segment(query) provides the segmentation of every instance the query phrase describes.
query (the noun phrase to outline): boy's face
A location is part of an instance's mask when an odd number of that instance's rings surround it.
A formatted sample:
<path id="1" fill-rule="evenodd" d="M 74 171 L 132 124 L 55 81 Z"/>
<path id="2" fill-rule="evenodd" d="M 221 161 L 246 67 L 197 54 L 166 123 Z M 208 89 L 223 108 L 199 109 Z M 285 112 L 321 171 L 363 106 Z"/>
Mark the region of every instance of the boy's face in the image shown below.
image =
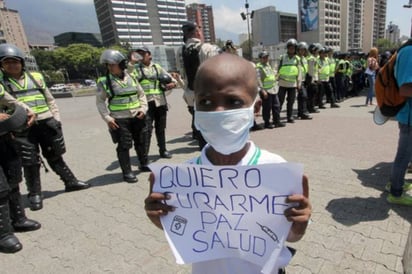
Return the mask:
<path id="1" fill-rule="evenodd" d="M 2 61 L 1 62 L 1 66 L 3 70 L 6 74 L 12 75 L 16 75 L 21 73 L 23 68 L 22 63 L 21 61 L 14 58 L 7 58 Z"/>
<path id="2" fill-rule="evenodd" d="M 221 111 L 242 108 L 250 107 L 254 102 L 255 98 L 251 96 L 250 92 L 243 86 L 237 86 L 231 85 L 221 89 L 220 89 L 211 85 L 205 90 L 201 90 L 197 92 L 195 97 L 196 105 L 196 110 L 203 111 Z"/>

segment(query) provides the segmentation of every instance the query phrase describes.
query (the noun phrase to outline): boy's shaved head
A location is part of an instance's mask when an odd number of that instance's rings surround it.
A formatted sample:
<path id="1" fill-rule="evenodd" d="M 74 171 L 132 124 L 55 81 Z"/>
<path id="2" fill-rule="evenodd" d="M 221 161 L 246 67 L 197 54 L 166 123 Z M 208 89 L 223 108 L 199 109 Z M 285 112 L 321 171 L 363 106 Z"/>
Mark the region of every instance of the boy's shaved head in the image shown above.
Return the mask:
<path id="1" fill-rule="evenodd" d="M 224 53 L 208 59 L 202 63 L 197 72 L 194 85 L 195 93 L 202 92 L 206 92 L 210 89 L 222 89 L 228 86 L 243 86 L 254 99 L 258 91 L 257 76 L 256 71 L 252 63 L 234 54 Z"/>

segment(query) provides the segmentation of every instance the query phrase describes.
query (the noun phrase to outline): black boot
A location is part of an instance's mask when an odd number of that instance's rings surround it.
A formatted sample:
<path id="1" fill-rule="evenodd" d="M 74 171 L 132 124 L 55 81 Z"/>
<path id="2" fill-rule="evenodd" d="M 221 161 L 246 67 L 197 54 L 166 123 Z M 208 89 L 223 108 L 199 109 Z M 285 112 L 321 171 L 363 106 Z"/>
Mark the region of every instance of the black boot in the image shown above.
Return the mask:
<path id="1" fill-rule="evenodd" d="M 48 162 L 53 171 L 60 176 L 61 180 L 64 182 L 65 186 L 65 191 L 68 192 L 86 189 L 90 187 L 90 184 L 83 182 L 78 180 L 75 176 L 61 157 L 56 160 L 52 161 L 49 160 Z"/>
<path id="2" fill-rule="evenodd" d="M 10 218 L 12 221 L 12 225 L 15 232 L 24 232 L 38 230 L 42 225 L 36 221 L 27 218 L 25 214 L 22 198 L 18 188 L 12 190 L 9 196 L 9 200 Z"/>
<path id="3" fill-rule="evenodd" d="M 123 176 L 123 180 L 129 183 L 136 183 L 138 180 L 136 176 L 134 174 L 131 169 L 130 159 L 129 152 L 128 150 L 124 151 L 118 151 L 118 156 L 119 164 L 122 170 Z"/>
<path id="4" fill-rule="evenodd" d="M 165 158 L 169 159 L 173 157 L 172 156 L 170 152 L 166 150 L 166 144 L 165 133 L 163 132 L 161 133 L 156 133 L 156 135 L 158 143 L 159 149 L 159 153 L 161 158 Z"/>
<path id="5" fill-rule="evenodd" d="M 19 241 L 17 237 L 13 234 L 11 224 L 10 222 L 9 203 L 7 199 L 3 199 L 0 203 L 0 252 L 5 253 L 14 253 L 19 251 L 22 249 L 22 245 Z"/>
<path id="6" fill-rule="evenodd" d="M 150 168 L 148 166 L 148 155 L 146 154 L 146 150 L 144 146 L 143 146 L 140 148 L 136 149 L 136 153 L 138 157 L 139 161 L 139 170 L 142 172 L 149 172 L 150 170 Z"/>
<path id="7" fill-rule="evenodd" d="M 25 178 L 28 191 L 28 195 L 27 195 L 29 202 L 29 206 L 32 211 L 39 210 L 43 208 L 41 191 L 40 172 L 40 166 L 38 165 L 33 165 L 31 166 L 24 166 L 24 176 Z"/>

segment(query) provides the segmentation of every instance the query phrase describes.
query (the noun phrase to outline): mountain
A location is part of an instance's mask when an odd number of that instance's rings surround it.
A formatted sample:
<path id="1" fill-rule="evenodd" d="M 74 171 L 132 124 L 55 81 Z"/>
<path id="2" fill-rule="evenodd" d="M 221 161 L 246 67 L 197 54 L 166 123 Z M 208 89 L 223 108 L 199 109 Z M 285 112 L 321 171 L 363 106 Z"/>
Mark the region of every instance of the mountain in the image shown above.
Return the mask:
<path id="1" fill-rule="evenodd" d="M 98 33 L 100 32 L 93 3 L 91 0 L 90 3 L 79 3 L 75 1 L 71 3 L 64 2 L 57 0 L 43 0 L 39 1 L 17 0 L 6 1 L 6 8 L 17 10 L 19 13 L 27 36 L 30 43 L 53 43 L 54 41 L 53 36 L 66 32 L 85 32 Z"/>

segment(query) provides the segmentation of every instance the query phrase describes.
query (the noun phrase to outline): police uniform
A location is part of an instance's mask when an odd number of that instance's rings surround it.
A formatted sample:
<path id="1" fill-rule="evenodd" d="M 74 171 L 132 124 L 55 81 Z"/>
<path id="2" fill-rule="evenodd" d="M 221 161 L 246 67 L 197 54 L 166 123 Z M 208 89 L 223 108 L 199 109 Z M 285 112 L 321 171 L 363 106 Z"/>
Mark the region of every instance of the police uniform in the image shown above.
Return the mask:
<path id="1" fill-rule="evenodd" d="M 335 99 L 332 90 L 329 77 L 330 73 L 330 64 L 328 58 L 325 56 L 320 56 L 319 59 L 319 78 L 321 90 L 318 103 L 319 108 L 325 108 L 324 105 L 323 100 L 323 96 L 326 95 L 327 99 L 327 101 L 331 103 L 331 108 L 338 108 L 339 106 L 335 103 Z M 323 54 L 326 54 L 326 50 L 322 48 L 321 53 L 323 50 Z"/>
<path id="2" fill-rule="evenodd" d="M 221 52 L 218 46 L 207 43 L 203 43 L 200 38 L 191 37 L 198 26 L 192 22 L 185 22 L 182 26 L 183 35 L 185 44 L 180 51 L 181 55 L 178 61 L 182 64 L 182 68 L 183 70 L 181 74 L 186 76 L 187 85 L 184 91 L 183 98 L 188 107 L 188 111 L 192 116 L 191 126 L 192 130 L 192 138 L 198 140 L 199 148 L 202 149 L 206 143 L 200 132 L 196 128 L 194 125 L 194 103 L 195 99 L 194 92 L 194 87 L 195 75 L 200 64 L 209 58 L 217 55 Z"/>
<path id="3" fill-rule="evenodd" d="M 24 173 L 28 190 L 28 194 L 31 210 L 38 210 L 42 208 L 40 169 L 41 160 L 40 155 L 40 147 L 43 155 L 54 172 L 59 175 L 61 179 L 64 183 L 66 192 L 79 190 L 88 188 L 90 185 L 78 180 L 64 161 L 62 156 L 66 151 L 60 119 L 59 111 L 54 98 L 46 86 L 43 76 L 37 72 L 28 73 L 24 71 L 24 57 L 17 57 L 12 55 L 9 51 L 21 51 L 13 46 L 9 46 L 10 50 L 0 51 L 0 58 L 3 60 L 9 58 L 19 59 L 23 65 L 23 69 L 19 78 L 15 79 L 9 76 L 5 70 L 2 82 L 7 91 L 19 101 L 25 103 L 36 115 L 36 121 L 34 125 L 23 131 L 16 134 L 16 142 L 18 151 L 21 156 Z"/>
<path id="4" fill-rule="evenodd" d="M 294 121 L 293 116 L 293 106 L 295 101 L 297 88 L 300 81 L 300 62 L 299 57 L 295 54 L 289 57 L 288 54 L 281 56 L 280 65 L 278 70 L 279 88 L 279 93 L 278 93 L 280 104 L 281 109 L 287 93 L 287 121 L 291 123 L 295 122 Z"/>
<path id="5" fill-rule="evenodd" d="M 138 80 L 146 96 L 148 104 L 148 109 L 146 115 L 146 122 L 147 130 L 145 131 L 146 135 L 146 153 L 149 153 L 151 138 L 154 124 L 155 131 L 160 157 L 165 158 L 170 158 L 173 156 L 166 150 L 166 132 L 165 134 L 168 107 L 165 92 L 161 87 L 159 79 L 161 75 L 168 75 L 173 83 L 177 82 L 158 64 L 151 62 L 147 65 L 146 65 L 139 61 L 134 67 L 133 73 Z M 147 48 L 143 47 L 136 50 L 141 50 L 150 54 L 150 52 Z"/>
<path id="6" fill-rule="evenodd" d="M 19 184 L 22 180 L 21 160 L 16 150 L 15 143 L 11 134 L 9 131 L 13 129 L 9 127 L 0 129 L 0 219 L 0 252 L 7 253 L 13 253 L 22 249 L 22 245 L 12 232 L 22 232 L 40 229 L 41 225 L 36 221 L 28 219 L 26 216 L 22 199 L 19 188 Z M 4 112 L 6 108 L 16 108 L 14 113 L 18 112 L 17 108 L 20 107 L 21 115 L 26 116 L 28 107 L 16 101 L 13 97 L 6 93 L 2 85 L 0 85 L 0 112 Z M 26 123 L 26 118 L 24 118 L 23 123 Z M 23 124 L 19 126 L 25 126 Z"/>
<path id="7" fill-rule="evenodd" d="M 123 70 L 124 75 L 122 79 L 110 73 L 98 79 L 96 101 L 97 108 L 103 120 L 107 123 L 115 121 L 119 128 L 115 129 L 109 129 L 113 142 L 118 144 L 116 150 L 119 163 L 123 173 L 124 180 L 128 182 L 137 182 L 136 176 L 132 173 L 130 159 L 129 150 L 133 147 L 133 142 L 139 161 L 139 166 L 141 171 L 149 171 L 148 166 L 148 157 L 146 149 L 146 127 L 145 118 L 140 119 L 136 116 L 140 113 L 146 114 L 147 110 L 147 101 L 143 90 L 135 77 L 131 76 L 126 70 Z M 121 54 L 117 50 L 115 53 Z"/>
<path id="8" fill-rule="evenodd" d="M 281 127 L 286 126 L 280 122 L 280 105 L 278 95 L 278 91 L 275 86 L 276 82 L 276 78 L 275 73 L 269 62 L 257 62 L 256 67 L 258 78 L 258 84 L 261 90 L 262 108 L 262 117 L 264 121 L 264 127 L 270 129 L 276 127 Z M 269 54 L 266 52 L 261 52 L 258 56 L 262 59 Z M 272 111 L 273 124 L 270 123 L 270 115 Z M 267 93 L 266 99 L 262 92 Z"/>
<path id="9" fill-rule="evenodd" d="M 308 111 L 311 113 L 318 113 L 319 111 L 316 107 L 316 99 L 318 95 L 318 73 L 319 67 L 317 54 L 318 48 L 314 43 L 309 46 L 309 55 L 307 58 L 308 67 L 305 78 L 304 82 L 307 89 L 308 96 L 307 105 Z"/>
<path id="10" fill-rule="evenodd" d="M 299 86 L 298 91 L 297 101 L 298 105 L 298 118 L 305 120 L 309 120 L 313 117 L 309 114 L 308 109 L 308 98 L 307 89 L 308 87 L 305 80 L 306 80 L 306 75 L 308 71 L 309 66 L 308 65 L 308 61 L 305 55 L 305 53 L 301 54 L 301 49 L 305 49 L 306 53 L 308 49 L 306 42 L 301 42 L 299 43 L 298 44 L 298 51 L 300 60 L 301 70 L 300 68 L 302 82 Z"/>

